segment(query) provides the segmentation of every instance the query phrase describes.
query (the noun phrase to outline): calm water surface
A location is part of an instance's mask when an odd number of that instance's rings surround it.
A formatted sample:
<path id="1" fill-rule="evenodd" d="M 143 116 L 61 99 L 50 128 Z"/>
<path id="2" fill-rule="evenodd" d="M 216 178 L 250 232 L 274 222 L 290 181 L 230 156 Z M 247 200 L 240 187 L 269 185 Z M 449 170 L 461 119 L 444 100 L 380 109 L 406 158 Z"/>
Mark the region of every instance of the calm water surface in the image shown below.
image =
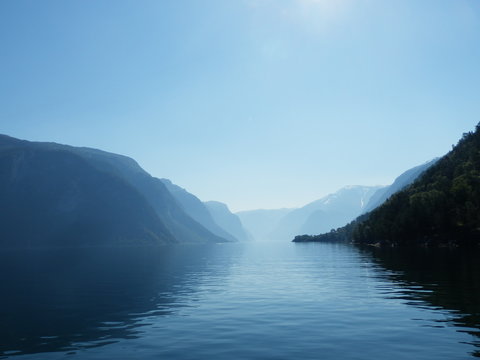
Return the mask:
<path id="1" fill-rule="evenodd" d="M 480 269 L 478 253 L 454 251 L 445 249 L 412 251 L 368 249 L 336 244 L 295 244 L 253 243 L 204 246 L 184 246 L 154 249 L 33 251 L 0 253 L 0 282 L 2 289 L 0 304 L 0 358 L 29 359 L 337 359 L 469 359 L 480 355 Z"/>

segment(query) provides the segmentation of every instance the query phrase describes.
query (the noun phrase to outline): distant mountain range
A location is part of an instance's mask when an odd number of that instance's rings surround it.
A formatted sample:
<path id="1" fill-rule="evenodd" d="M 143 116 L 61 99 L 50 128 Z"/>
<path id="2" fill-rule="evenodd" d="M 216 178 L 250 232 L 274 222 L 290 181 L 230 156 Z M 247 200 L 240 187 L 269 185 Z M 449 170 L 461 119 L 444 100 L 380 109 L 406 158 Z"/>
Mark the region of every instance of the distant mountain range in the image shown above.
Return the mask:
<path id="1" fill-rule="evenodd" d="M 392 245 L 396 246 L 407 245 L 457 245 L 480 244 L 480 123 L 474 132 L 465 133 L 460 141 L 448 154 L 437 160 L 413 182 L 388 198 L 383 204 L 372 211 L 361 216 L 349 224 L 332 232 L 315 236 L 299 236 L 294 241 L 336 241 L 340 240 L 353 241 L 360 243 Z"/>
<path id="2" fill-rule="evenodd" d="M 270 235 L 270 239 L 277 241 L 286 241 L 290 240 L 297 234 L 317 234 L 341 226 L 350 221 L 360 214 L 372 195 L 382 187 L 378 186 L 348 186 L 334 193 L 290 212 L 280 219 L 279 223 Z"/>
<path id="3" fill-rule="evenodd" d="M 347 186 L 332 194 L 308 204 L 301 208 L 295 209 L 263 210 L 244 211 L 237 214 L 248 231 L 254 234 L 255 238 L 263 240 L 286 241 L 299 234 L 311 235 L 328 232 L 344 225 L 355 219 L 359 215 L 370 211 L 379 206 L 395 193 L 409 185 L 428 168 L 434 164 L 439 159 L 435 159 L 424 164 L 415 167 L 406 171 L 396 178 L 390 186 Z"/>
<path id="4" fill-rule="evenodd" d="M 167 181 L 152 177 L 131 158 L 94 149 L 68 146 L 54 143 L 31 142 L 0 135 L 0 233 L 0 247 L 88 246 L 111 245 L 133 245 L 179 243 L 195 243 L 237 241 L 235 237 L 215 224 L 209 211 L 197 198 Z M 192 203 L 200 202 L 198 215 L 192 216 L 194 206 L 185 206 L 189 197 L 193 199 Z"/>
<path id="5" fill-rule="evenodd" d="M 361 213 L 363 209 L 368 203 L 373 194 L 378 190 L 383 188 L 380 186 L 348 186 L 334 193 L 312 202 L 300 208 L 294 209 L 277 209 L 269 210 L 265 209 L 248 211 L 244 211 L 237 213 L 246 229 L 254 236 L 256 240 L 279 241 L 287 241 L 292 239 L 296 234 L 316 234 L 342 225 L 352 220 Z"/>

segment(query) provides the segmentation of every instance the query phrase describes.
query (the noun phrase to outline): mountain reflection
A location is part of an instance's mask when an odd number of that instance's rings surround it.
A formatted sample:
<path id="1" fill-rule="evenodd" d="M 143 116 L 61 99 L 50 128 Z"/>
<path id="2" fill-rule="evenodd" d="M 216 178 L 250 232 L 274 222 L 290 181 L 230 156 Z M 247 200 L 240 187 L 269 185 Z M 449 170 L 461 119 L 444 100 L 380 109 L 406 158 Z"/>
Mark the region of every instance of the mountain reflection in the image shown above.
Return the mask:
<path id="1" fill-rule="evenodd" d="M 472 335 L 474 340 L 471 344 L 479 349 L 473 352 L 473 356 L 480 357 L 480 265 L 478 249 L 418 248 L 413 249 L 391 248 L 375 248 L 371 247 L 361 250 L 372 255 L 377 264 L 388 271 L 385 277 L 399 285 L 395 297 L 403 299 L 408 303 L 420 307 L 425 306 L 431 308 L 448 310 L 451 316 L 446 322 L 460 328 L 457 330 Z"/>
<path id="2" fill-rule="evenodd" d="M 0 317 L 2 324 L 0 328 L 0 356 L 51 351 L 65 351 L 104 345 L 120 339 L 137 338 L 150 317 L 172 314 L 188 304 L 187 300 L 196 293 L 196 284 L 203 275 L 208 273 L 207 253 L 211 252 L 214 246 L 177 247 L 108 249 L 104 248 L 87 249 L 10 251 L 0 253 L 0 282 L 2 286 L 2 295 L 0 299 Z"/>

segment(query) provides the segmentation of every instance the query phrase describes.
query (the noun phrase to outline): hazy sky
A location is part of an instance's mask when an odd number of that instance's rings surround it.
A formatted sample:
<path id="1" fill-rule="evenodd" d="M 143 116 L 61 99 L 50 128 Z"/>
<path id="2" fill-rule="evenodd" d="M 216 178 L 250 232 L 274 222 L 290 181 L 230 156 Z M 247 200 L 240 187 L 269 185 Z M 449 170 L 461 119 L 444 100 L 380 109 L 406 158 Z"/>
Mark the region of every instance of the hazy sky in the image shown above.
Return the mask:
<path id="1" fill-rule="evenodd" d="M 169 179 L 205 200 L 217 200 L 227 203 L 232 210 L 301 206 L 349 184 L 373 185 L 389 183 L 404 170 L 446 153 L 465 131 L 473 130 L 480 119 L 480 0 L 215 0 L 47 1 L 1 0 L 0 8 L 0 132 L 23 139 L 49 141 L 99 148 L 133 157 L 152 175 Z"/>

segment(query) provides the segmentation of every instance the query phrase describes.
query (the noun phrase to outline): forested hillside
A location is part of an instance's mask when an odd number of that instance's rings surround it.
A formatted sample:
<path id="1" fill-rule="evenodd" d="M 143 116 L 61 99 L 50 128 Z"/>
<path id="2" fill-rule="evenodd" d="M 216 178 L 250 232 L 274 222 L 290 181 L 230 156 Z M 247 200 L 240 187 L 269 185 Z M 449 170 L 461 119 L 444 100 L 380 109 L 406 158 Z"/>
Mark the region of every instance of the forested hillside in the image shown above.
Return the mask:
<path id="1" fill-rule="evenodd" d="M 465 133 L 462 138 L 454 148 L 423 174 L 420 178 L 407 188 L 395 194 L 381 206 L 375 210 L 358 218 L 348 225 L 326 234 L 311 237 L 299 236 L 293 241 L 353 240 L 358 243 L 374 243 L 398 245 L 429 244 L 447 244 L 462 245 L 480 242 L 480 123 L 474 132 Z"/>

